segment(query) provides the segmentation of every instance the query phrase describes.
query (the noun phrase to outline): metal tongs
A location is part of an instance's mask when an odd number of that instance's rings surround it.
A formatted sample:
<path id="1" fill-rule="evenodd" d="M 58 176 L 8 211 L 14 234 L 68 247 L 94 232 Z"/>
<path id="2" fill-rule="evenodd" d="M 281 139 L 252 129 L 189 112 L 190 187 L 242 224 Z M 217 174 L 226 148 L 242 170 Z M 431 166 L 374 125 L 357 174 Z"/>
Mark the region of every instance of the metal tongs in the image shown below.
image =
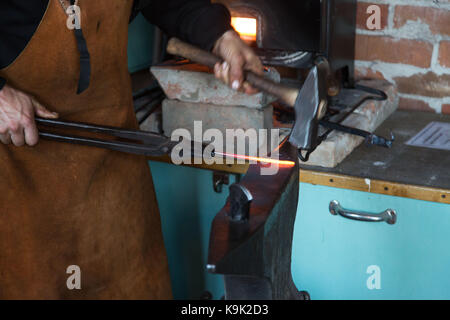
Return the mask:
<path id="1" fill-rule="evenodd" d="M 100 126 L 91 124 L 75 122 L 70 122 L 61 120 L 45 119 L 37 117 L 35 120 L 39 127 L 48 127 L 66 129 L 79 130 L 79 132 L 98 133 L 107 135 L 118 138 L 130 140 L 135 142 L 127 142 L 116 140 L 108 140 L 71 135 L 60 134 L 46 131 L 39 128 L 39 136 L 44 139 L 81 145 L 96 147 L 128 153 L 147 156 L 161 156 L 169 153 L 178 142 L 171 141 L 168 137 L 157 133 L 135 130 L 124 129 L 116 127 L 104 126 Z"/>
<path id="2" fill-rule="evenodd" d="M 243 155 L 228 154 L 212 150 L 208 150 L 209 154 L 208 157 L 205 152 L 210 145 L 187 140 L 179 141 L 173 141 L 169 138 L 161 134 L 151 132 L 118 128 L 119 127 L 101 126 L 86 123 L 74 122 L 70 122 L 61 120 L 45 119 L 37 117 L 35 119 L 39 129 L 39 136 L 44 139 L 80 145 L 95 147 L 139 155 L 156 157 L 170 154 L 175 147 L 179 146 L 183 147 L 179 151 L 181 156 L 186 146 L 190 151 L 190 156 L 194 158 L 215 157 L 242 159 L 249 161 L 255 159 L 260 162 L 273 163 L 273 159 L 261 157 L 256 158 Z M 97 133 L 133 141 L 134 142 L 128 142 L 116 140 L 109 140 L 56 133 L 43 130 L 42 127 L 49 127 L 63 129 L 77 130 L 82 133 Z M 281 159 L 280 164 L 285 164 L 290 161 L 282 161 Z"/>

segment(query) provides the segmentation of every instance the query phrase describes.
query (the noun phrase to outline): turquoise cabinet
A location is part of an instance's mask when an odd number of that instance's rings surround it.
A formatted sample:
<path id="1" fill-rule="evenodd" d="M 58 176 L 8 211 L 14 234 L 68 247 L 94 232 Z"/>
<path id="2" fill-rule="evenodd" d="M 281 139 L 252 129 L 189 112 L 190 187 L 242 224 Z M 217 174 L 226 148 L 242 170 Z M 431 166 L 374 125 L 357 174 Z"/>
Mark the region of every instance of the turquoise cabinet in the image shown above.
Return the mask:
<path id="1" fill-rule="evenodd" d="M 450 248 L 450 205 L 301 183 L 299 204 L 293 240 L 292 269 L 294 281 L 299 289 L 308 291 L 313 299 L 450 299 Z M 176 299 L 198 298 L 206 290 L 210 291 L 215 299 L 221 298 L 224 292 L 222 276 L 209 274 L 205 269 L 207 259 L 209 235 L 212 219 L 225 203 L 228 193 L 228 187 L 220 194 L 213 192 L 211 171 L 156 162 L 150 162 L 161 216 L 163 232 L 168 257 L 174 295 Z M 359 222 L 331 215 L 328 207 L 331 200 L 338 200 L 344 208 L 377 213 L 389 208 L 397 211 L 397 224 Z"/>
<path id="2" fill-rule="evenodd" d="M 450 299 L 450 248 L 450 205 L 335 188 L 302 183 L 300 187 L 300 196 L 293 243 L 292 266 L 294 281 L 298 287 L 309 292 L 312 299 Z M 397 223 L 393 225 L 355 221 L 331 215 L 328 207 L 331 200 L 338 200 L 344 208 L 349 209 L 377 213 L 389 208 L 397 211 Z"/>
<path id="3" fill-rule="evenodd" d="M 228 195 L 228 187 L 224 186 L 222 193 L 214 193 L 213 188 L 212 171 L 188 167 L 177 166 L 165 163 L 151 162 L 150 165 L 155 186 L 157 199 L 160 211 L 163 235 L 168 257 L 174 299 L 199 299 L 204 291 L 208 291 L 212 293 L 214 299 L 220 299 L 224 294 L 223 276 L 206 273 L 209 236 L 212 220 L 225 203 Z M 230 175 L 231 183 L 235 182 Z"/>

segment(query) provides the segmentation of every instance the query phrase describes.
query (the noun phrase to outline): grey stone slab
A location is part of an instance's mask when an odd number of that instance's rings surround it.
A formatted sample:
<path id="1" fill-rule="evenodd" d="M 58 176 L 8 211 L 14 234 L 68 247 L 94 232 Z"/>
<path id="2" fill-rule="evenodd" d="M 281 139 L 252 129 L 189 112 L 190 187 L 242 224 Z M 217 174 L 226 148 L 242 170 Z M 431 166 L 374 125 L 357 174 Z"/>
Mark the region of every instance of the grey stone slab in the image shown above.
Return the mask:
<path id="1" fill-rule="evenodd" d="M 165 65 L 152 67 L 151 71 L 163 89 L 169 99 L 187 102 L 213 104 L 221 106 L 227 105 L 238 106 L 245 106 L 251 108 L 263 108 L 276 99 L 264 93 L 260 93 L 253 95 L 249 95 L 233 90 L 217 79 L 209 68 L 195 64 L 174 64 L 172 65 Z M 279 82 L 280 78 L 279 74 L 274 70 L 270 69 L 269 77 Z"/>
<path id="2" fill-rule="evenodd" d="M 254 129 L 257 131 L 261 129 L 272 129 L 272 119 L 273 109 L 270 104 L 264 108 L 260 109 L 249 108 L 240 106 L 222 106 L 211 104 L 194 103 L 175 100 L 165 99 L 162 106 L 163 118 L 163 128 L 164 134 L 170 137 L 174 130 L 182 128 L 186 129 L 190 132 L 192 137 L 194 137 L 194 121 L 201 121 L 203 134 L 207 129 L 218 129 L 226 138 L 226 129 L 242 129 L 245 131 L 249 129 Z M 232 145 L 234 141 L 225 141 L 224 150 L 227 150 L 226 147 Z M 268 141 L 260 141 L 259 147 Z M 199 141 L 199 139 L 194 140 Z"/>

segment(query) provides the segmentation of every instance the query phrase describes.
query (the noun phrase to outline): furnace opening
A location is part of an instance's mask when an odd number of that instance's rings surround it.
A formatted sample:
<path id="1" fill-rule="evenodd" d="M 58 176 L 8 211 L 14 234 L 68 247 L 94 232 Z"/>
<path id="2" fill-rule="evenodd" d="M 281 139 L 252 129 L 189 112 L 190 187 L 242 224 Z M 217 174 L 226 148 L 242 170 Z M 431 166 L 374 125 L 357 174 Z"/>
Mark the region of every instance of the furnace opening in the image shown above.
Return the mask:
<path id="1" fill-rule="evenodd" d="M 243 17 L 232 17 L 232 22 L 231 22 L 233 27 L 239 34 L 242 39 L 249 42 L 256 42 L 257 36 L 257 19 L 253 18 Z"/>

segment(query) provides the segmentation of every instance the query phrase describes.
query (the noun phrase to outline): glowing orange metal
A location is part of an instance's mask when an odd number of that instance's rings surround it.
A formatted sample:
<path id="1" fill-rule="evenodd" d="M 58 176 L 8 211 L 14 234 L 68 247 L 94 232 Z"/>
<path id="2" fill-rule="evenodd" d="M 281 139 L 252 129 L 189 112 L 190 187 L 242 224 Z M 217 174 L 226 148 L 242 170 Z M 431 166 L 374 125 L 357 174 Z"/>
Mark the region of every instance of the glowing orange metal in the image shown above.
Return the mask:
<path id="1" fill-rule="evenodd" d="M 282 166 L 288 166 L 290 167 L 295 165 L 296 164 L 292 161 L 267 158 L 251 156 L 241 155 L 232 154 L 217 152 L 215 152 L 215 155 L 218 155 L 226 157 L 230 157 L 236 159 L 240 159 L 244 160 L 253 161 L 269 164 L 276 164 Z"/>

